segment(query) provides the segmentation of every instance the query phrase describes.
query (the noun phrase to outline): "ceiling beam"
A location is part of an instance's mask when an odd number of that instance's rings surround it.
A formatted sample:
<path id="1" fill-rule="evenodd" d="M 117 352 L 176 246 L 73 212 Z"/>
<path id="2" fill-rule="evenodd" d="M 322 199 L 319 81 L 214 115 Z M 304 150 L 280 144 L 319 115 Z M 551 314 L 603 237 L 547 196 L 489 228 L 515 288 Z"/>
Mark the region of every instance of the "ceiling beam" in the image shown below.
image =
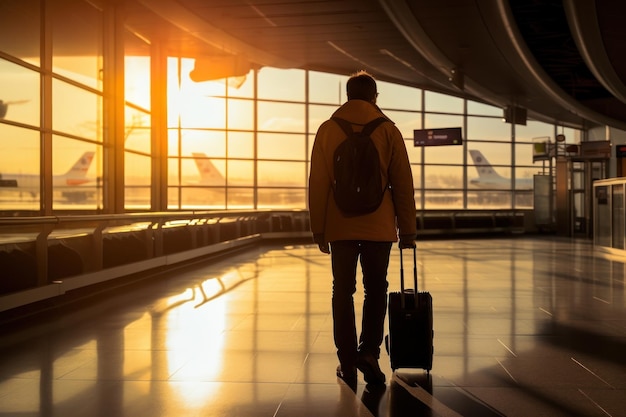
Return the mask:
<path id="1" fill-rule="evenodd" d="M 614 96 L 622 102 L 626 104 L 626 87 L 615 71 L 613 66 L 606 52 L 600 29 L 598 23 L 598 18 L 594 0 L 563 0 L 564 7 L 571 33 L 582 57 L 590 70 L 601 84 Z"/>
<path id="2" fill-rule="evenodd" d="M 507 57 L 515 57 L 516 62 L 511 62 L 511 65 L 520 67 L 531 77 L 535 84 L 541 87 L 544 91 L 554 102 L 573 114 L 597 124 L 613 126 L 622 129 L 626 129 L 626 122 L 615 119 L 597 112 L 581 104 L 565 92 L 545 71 L 537 61 L 524 40 L 518 29 L 510 8 L 508 0 L 495 0 L 496 7 L 506 36 L 505 38 L 509 43 L 505 50 L 511 52 Z"/>
<path id="3" fill-rule="evenodd" d="M 269 53 L 246 43 L 230 35 L 207 22 L 191 11 L 175 1 L 167 0 L 138 0 L 142 5 L 180 29 L 211 46 L 220 50 L 227 54 L 244 56 L 251 62 L 264 66 L 269 66 L 279 68 L 296 68 L 302 65 L 302 63 Z"/>

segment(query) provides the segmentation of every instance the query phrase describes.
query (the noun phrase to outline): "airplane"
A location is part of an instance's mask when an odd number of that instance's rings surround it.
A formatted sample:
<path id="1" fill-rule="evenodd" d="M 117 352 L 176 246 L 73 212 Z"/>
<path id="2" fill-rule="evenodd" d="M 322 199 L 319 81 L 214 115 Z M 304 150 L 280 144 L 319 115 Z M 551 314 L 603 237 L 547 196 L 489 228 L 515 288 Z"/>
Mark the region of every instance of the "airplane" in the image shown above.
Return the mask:
<path id="1" fill-rule="evenodd" d="M 185 183 L 189 185 L 212 186 L 220 186 L 222 187 L 226 185 L 226 180 L 221 171 L 217 168 L 206 154 L 197 152 L 191 152 L 200 175 L 199 181 Z M 286 205 L 290 207 L 294 202 L 299 203 L 304 201 L 305 193 L 300 190 L 288 190 L 286 191 L 281 189 L 273 193 L 272 195 L 278 205 Z M 249 187 L 245 186 L 245 181 L 240 188 L 236 186 L 231 188 L 228 193 L 230 201 L 242 201 L 247 205 L 253 201 L 253 192 Z M 236 180 L 229 184 L 232 186 Z"/>
<path id="2" fill-rule="evenodd" d="M 61 195 L 69 201 L 74 202 L 84 201 L 96 192 L 95 188 L 80 189 L 88 183 L 94 183 L 95 180 L 86 176 L 95 154 L 92 150 L 82 154 L 70 169 L 63 174 L 53 176 L 52 186 L 55 191 L 61 191 Z M 37 174 L 5 173 L 0 175 L 0 189 L 11 191 L 17 191 L 21 194 L 25 192 L 30 193 L 34 199 L 40 191 L 40 176 Z"/>
<path id="3" fill-rule="evenodd" d="M 5 118 L 8 111 L 9 105 L 20 104 L 26 103 L 31 100 L 22 100 L 10 101 L 6 102 L 2 100 L 0 100 L 0 119 L 4 119 Z"/>
<path id="4" fill-rule="evenodd" d="M 195 163 L 200 174 L 200 181 L 194 184 L 201 185 L 218 185 L 225 186 L 225 179 L 223 175 L 215 166 L 209 158 L 203 153 L 192 153 Z"/>
<path id="5" fill-rule="evenodd" d="M 504 177 L 497 173 L 489 162 L 479 150 L 468 150 L 473 161 L 478 174 L 478 178 L 470 179 L 469 184 L 475 187 L 486 189 L 511 189 L 511 179 Z M 533 189 L 533 178 L 515 178 L 515 190 L 526 190 Z"/>

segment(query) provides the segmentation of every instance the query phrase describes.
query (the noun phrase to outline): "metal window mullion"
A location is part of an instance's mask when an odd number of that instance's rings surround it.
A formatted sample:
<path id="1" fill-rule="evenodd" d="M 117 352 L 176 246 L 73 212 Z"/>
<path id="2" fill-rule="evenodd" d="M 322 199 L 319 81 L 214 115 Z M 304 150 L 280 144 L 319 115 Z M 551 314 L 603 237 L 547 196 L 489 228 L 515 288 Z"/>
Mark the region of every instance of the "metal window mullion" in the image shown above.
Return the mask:
<path id="1" fill-rule="evenodd" d="M 40 211 L 42 215 L 52 215 L 52 188 L 53 184 L 52 155 L 52 46 L 52 13 L 49 12 L 49 3 L 43 2 L 43 14 L 41 33 L 41 48 L 40 52 L 41 72 L 41 98 L 40 117 L 41 135 L 40 158 Z"/>
<path id="2" fill-rule="evenodd" d="M 150 69 L 151 99 L 150 115 L 151 119 L 151 182 L 151 209 L 157 211 L 167 211 L 168 148 L 167 103 L 167 57 L 160 42 L 151 43 Z"/>
<path id="3" fill-rule="evenodd" d="M 253 163 L 254 167 L 253 172 L 253 186 L 254 190 L 253 195 L 253 208 L 258 210 L 258 99 L 258 70 L 254 68 L 254 82 L 253 101 L 254 105 L 253 118 L 253 127 L 254 131 L 253 136 Z"/>

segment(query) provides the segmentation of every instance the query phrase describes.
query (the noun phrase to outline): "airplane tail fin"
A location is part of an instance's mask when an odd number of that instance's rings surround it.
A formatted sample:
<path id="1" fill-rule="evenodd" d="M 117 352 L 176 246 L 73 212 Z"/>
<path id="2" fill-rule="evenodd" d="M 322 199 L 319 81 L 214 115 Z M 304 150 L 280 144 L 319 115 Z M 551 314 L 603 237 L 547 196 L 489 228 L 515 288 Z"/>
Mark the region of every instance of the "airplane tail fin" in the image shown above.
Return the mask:
<path id="1" fill-rule="evenodd" d="M 493 168 L 489 162 L 479 150 L 469 150 L 469 152 L 479 176 L 479 178 L 502 178 Z"/>
<path id="2" fill-rule="evenodd" d="M 89 169 L 95 154 L 93 151 L 88 151 L 83 154 L 65 174 L 66 177 L 75 178 L 84 178 L 86 175 Z"/>
<path id="3" fill-rule="evenodd" d="M 192 153 L 195 162 L 198 170 L 200 174 L 200 184 L 207 185 L 225 185 L 225 179 L 223 175 L 215 166 L 209 158 L 203 153 Z"/>

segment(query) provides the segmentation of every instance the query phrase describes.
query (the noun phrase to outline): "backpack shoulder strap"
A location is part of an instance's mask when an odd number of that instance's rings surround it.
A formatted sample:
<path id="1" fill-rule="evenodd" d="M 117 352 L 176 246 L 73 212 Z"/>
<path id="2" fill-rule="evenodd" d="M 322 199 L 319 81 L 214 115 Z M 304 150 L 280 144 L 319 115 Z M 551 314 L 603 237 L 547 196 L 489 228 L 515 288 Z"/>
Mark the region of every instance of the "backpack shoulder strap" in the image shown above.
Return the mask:
<path id="1" fill-rule="evenodd" d="M 352 135 L 354 133 L 352 127 L 351 123 L 344 119 L 337 117 L 333 116 L 332 118 L 331 116 L 331 120 L 335 121 L 342 129 L 348 137 Z"/>
<path id="2" fill-rule="evenodd" d="M 363 128 L 361 132 L 364 136 L 368 136 L 382 123 L 389 120 L 385 117 L 380 117 L 367 123 Z M 354 133 L 352 128 L 352 124 L 348 121 L 338 117 L 334 116 L 330 118 L 337 123 L 343 129 L 347 136 L 349 136 Z"/>
<path id="3" fill-rule="evenodd" d="M 370 136 L 373 131 L 382 123 L 388 120 L 388 119 L 384 117 L 380 117 L 378 118 L 373 120 L 367 123 L 364 127 L 361 133 L 365 136 Z"/>

